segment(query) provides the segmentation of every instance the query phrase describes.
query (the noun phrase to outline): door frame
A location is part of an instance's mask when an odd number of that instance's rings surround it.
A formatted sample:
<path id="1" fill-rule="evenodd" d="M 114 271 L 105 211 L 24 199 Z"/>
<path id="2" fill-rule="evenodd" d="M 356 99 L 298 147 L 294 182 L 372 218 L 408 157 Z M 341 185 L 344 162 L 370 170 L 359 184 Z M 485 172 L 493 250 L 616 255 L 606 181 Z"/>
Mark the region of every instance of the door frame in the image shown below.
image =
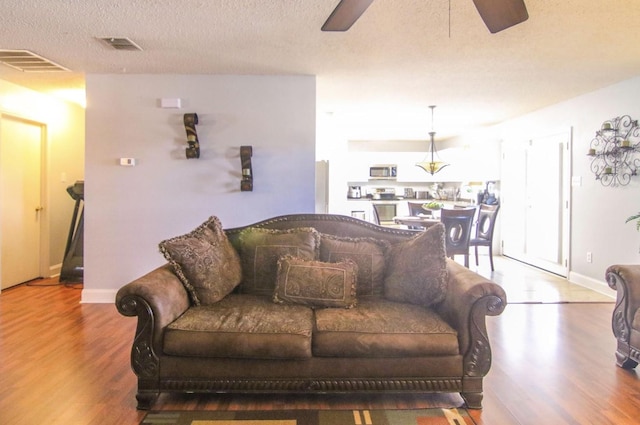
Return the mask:
<path id="1" fill-rule="evenodd" d="M 532 140 L 539 140 L 549 138 L 563 138 L 563 150 L 562 154 L 561 193 L 562 210 L 561 225 L 561 254 L 562 258 L 559 266 L 548 268 L 544 262 L 532 261 L 525 256 L 515 258 L 526 263 L 543 269 L 562 276 L 568 278 L 571 267 L 570 261 L 571 257 L 571 210 L 572 196 L 571 187 L 573 127 L 567 127 L 550 131 L 538 133 L 523 137 L 518 140 L 508 141 L 503 141 L 503 143 L 514 143 L 524 145 L 528 144 Z M 501 247 L 503 247 L 504 241 L 504 235 L 509 233 L 509 229 L 501 229 Z M 506 174 L 504 164 L 503 165 L 502 179 L 509 178 Z M 505 160 L 504 152 L 506 148 L 503 145 L 503 160 Z M 508 198 L 503 200 L 508 203 Z"/>
<path id="2" fill-rule="evenodd" d="M 39 262 L 39 273 L 41 277 L 51 277 L 50 258 L 50 220 L 49 209 L 50 201 L 49 197 L 48 160 L 48 145 L 49 147 L 48 127 L 47 123 L 35 120 L 29 117 L 11 112 L 7 112 L 0 109 L 0 135 L 3 120 L 7 118 L 23 122 L 29 125 L 40 127 L 40 192 L 40 198 L 42 210 L 40 212 Z M 0 240 L 3 237 L 0 231 Z M 0 137 L 0 144 L 2 142 Z"/>

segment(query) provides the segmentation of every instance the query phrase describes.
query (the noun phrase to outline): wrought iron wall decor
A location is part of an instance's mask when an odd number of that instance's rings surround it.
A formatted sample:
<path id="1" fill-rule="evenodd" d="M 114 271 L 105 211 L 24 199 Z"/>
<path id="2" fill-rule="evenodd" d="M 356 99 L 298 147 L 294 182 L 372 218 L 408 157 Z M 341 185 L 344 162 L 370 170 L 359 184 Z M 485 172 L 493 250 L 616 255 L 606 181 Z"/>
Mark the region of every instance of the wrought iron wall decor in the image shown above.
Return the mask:
<path id="1" fill-rule="evenodd" d="M 632 177 L 637 175 L 640 164 L 640 160 L 637 156 L 640 152 L 640 128 L 637 120 L 633 120 L 628 114 L 604 122 L 591 142 L 588 156 L 592 158 L 590 167 L 596 178 L 604 186 L 623 186 L 629 184 Z"/>

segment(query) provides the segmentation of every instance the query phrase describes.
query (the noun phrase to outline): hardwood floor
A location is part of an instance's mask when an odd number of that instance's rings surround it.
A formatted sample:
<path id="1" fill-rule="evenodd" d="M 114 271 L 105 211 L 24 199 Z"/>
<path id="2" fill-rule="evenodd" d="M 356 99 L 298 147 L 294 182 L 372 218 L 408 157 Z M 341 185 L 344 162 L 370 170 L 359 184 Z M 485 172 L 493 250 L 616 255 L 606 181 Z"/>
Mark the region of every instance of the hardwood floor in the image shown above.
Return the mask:
<path id="1" fill-rule="evenodd" d="M 129 353 L 136 320 L 119 315 L 113 305 L 80 304 L 80 290 L 63 286 L 21 286 L 3 291 L 0 295 L 0 424 L 12 425 L 57 424 L 137 425 L 145 415 L 135 409 L 135 378 L 129 367 Z M 611 329 L 612 302 L 546 304 L 510 304 L 501 316 L 488 318 L 489 334 L 493 350 L 493 367 L 485 379 L 483 411 L 469 411 L 479 425 L 636 424 L 640 415 L 640 380 L 636 372 L 623 370 L 615 366 L 615 341 Z M 434 402 L 462 403 L 458 395 L 427 397 L 412 395 L 243 396 L 217 395 L 164 395 L 158 399 L 155 409 L 219 409 L 223 410 L 333 408 L 337 409 L 366 408 L 416 408 L 428 406 Z M 520 274 L 529 275 L 523 268 Z"/>
<path id="2" fill-rule="evenodd" d="M 506 290 L 508 303 L 547 303 L 570 302 L 615 302 L 615 291 L 608 292 L 608 287 L 603 288 L 607 294 L 603 294 L 573 283 L 562 277 L 502 256 L 494 257 L 495 271 L 491 272 L 488 257 L 479 256 L 479 266 L 476 266 L 472 259 L 470 269 L 499 284 Z M 455 259 L 462 264 L 462 257 Z"/>

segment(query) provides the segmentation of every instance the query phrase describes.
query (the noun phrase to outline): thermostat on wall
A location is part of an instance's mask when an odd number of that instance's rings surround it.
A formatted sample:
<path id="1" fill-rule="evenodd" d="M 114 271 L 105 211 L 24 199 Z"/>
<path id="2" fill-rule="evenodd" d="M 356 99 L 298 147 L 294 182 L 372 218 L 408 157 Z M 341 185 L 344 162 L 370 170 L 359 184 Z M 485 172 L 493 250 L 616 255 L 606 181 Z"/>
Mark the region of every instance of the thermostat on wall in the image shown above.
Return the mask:
<path id="1" fill-rule="evenodd" d="M 136 164 L 136 159 L 134 158 L 120 158 L 119 163 L 122 166 L 135 166 Z"/>

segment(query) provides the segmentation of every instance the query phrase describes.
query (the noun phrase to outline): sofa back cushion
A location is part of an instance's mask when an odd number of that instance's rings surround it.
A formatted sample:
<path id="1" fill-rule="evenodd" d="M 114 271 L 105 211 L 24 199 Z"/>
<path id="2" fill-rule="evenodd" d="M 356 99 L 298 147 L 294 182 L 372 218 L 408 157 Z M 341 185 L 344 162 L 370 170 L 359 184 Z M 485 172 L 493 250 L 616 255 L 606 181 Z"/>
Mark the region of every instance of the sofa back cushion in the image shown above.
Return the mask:
<path id="1" fill-rule="evenodd" d="M 238 254 L 229 241 L 218 218 L 213 216 L 189 233 L 160 242 L 159 247 L 164 256 L 173 267 L 175 272 L 185 287 L 195 305 L 206 305 L 214 303 L 225 297 L 241 282 L 242 272 Z"/>
<path id="2" fill-rule="evenodd" d="M 300 304 L 312 307 L 323 307 L 350 308 L 356 306 L 356 282 L 358 270 L 357 264 L 349 259 L 339 262 L 330 263 L 312 260 L 307 260 L 284 255 L 278 262 L 277 278 L 273 301 L 277 303 Z"/>
<path id="3" fill-rule="evenodd" d="M 317 259 L 320 238 L 319 234 L 314 228 L 296 228 L 285 230 L 273 230 L 249 227 L 243 230 L 239 236 L 239 245 L 243 277 L 241 288 L 242 293 L 272 296 L 275 288 L 278 260 L 286 255 L 311 260 Z"/>
<path id="4" fill-rule="evenodd" d="M 384 284 L 384 297 L 392 301 L 405 302 L 428 306 L 438 303 L 445 299 L 447 288 L 447 276 L 445 242 L 445 227 L 439 223 L 430 227 L 413 238 L 393 245 L 389 251 L 386 274 Z"/>
<path id="5" fill-rule="evenodd" d="M 386 241 L 372 238 L 355 238 L 341 237 L 325 234 L 321 234 L 320 253 L 320 260 L 326 262 L 338 262 L 348 259 L 355 262 L 358 266 L 357 285 L 357 297 L 379 296 L 383 296 L 383 289 L 385 266 L 385 254 L 390 244 Z"/>

